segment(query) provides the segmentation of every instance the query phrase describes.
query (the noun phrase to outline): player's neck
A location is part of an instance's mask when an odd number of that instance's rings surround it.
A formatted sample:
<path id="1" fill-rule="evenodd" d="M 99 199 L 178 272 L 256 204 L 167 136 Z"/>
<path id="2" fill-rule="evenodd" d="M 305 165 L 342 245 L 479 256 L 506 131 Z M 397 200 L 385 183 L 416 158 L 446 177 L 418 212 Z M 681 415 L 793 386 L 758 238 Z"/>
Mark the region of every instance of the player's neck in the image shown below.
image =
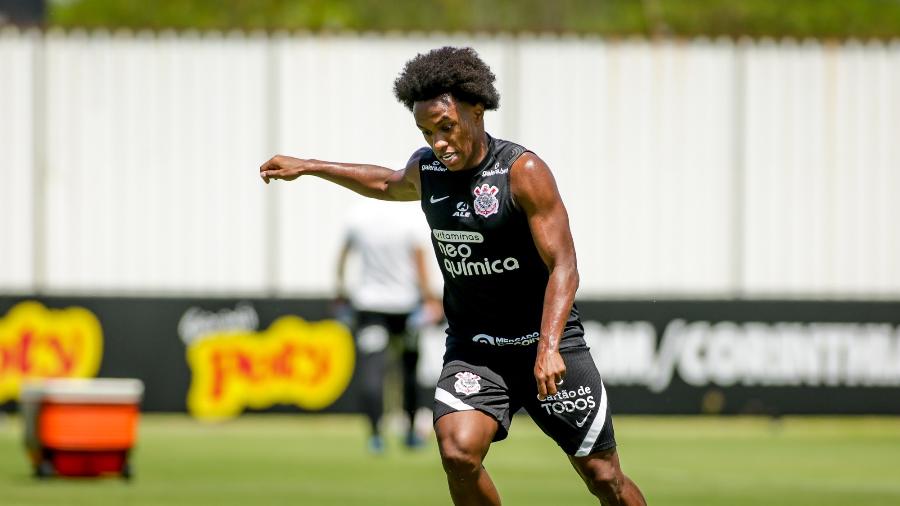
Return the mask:
<path id="1" fill-rule="evenodd" d="M 489 144 L 489 137 L 486 131 L 485 131 L 480 134 L 479 140 L 474 143 L 470 163 L 462 170 L 469 170 L 479 166 L 488 154 Z"/>

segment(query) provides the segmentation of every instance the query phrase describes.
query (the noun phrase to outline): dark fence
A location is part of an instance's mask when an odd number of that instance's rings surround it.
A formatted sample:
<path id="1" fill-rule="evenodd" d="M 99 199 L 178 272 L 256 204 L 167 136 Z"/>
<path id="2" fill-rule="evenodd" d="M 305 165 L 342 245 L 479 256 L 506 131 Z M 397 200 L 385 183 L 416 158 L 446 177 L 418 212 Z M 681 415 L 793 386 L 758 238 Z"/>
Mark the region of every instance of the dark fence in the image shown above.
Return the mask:
<path id="1" fill-rule="evenodd" d="M 198 417 L 231 417 L 244 411 L 355 412 L 359 403 L 353 340 L 346 328 L 331 319 L 328 301 L 312 299 L 263 299 L 56 297 L 21 298 L 0 296 L 0 405 L 14 410 L 21 379 L 34 376 L 139 377 L 145 384 L 144 410 L 153 411 L 188 411 Z M 776 301 L 579 301 L 587 336 L 617 413 L 693 414 L 698 413 L 810 414 L 819 413 L 868 414 L 900 414 L 900 302 Z M 431 329 L 423 338 L 433 352 L 425 353 L 422 378 L 433 378 L 440 366 L 440 329 Z"/>
<path id="2" fill-rule="evenodd" d="M 5 23 L 23 26 L 40 26 L 44 24 L 47 8 L 45 0 L 0 0 L 0 25 L 7 24 Z"/>

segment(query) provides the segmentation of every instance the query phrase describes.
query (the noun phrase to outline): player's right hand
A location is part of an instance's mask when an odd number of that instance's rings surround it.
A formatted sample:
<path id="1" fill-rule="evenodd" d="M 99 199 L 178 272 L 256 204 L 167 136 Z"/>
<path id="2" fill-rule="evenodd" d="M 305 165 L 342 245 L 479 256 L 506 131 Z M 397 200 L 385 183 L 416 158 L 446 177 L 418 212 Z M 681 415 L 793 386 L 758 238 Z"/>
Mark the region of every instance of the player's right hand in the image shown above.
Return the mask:
<path id="1" fill-rule="evenodd" d="M 550 350 L 539 344 L 534 368 L 534 372 L 538 393 L 538 399 L 543 400 L 549 395 L 556 395 L 558 392 L 558 387 L 562 385 L 564 377 L 566 373 L 566 366 L 564 361 L 558 350 Z"/>
<path id="2" fill-rule="evenodd" d="M 267 185 L 271 179 L 277 179 L 291 181 L 299 177 L 302 173 L 304 161 L 299 159 L 282 155 L 276 155 L 262 165 L 259 170 L 260 176 Z"/>

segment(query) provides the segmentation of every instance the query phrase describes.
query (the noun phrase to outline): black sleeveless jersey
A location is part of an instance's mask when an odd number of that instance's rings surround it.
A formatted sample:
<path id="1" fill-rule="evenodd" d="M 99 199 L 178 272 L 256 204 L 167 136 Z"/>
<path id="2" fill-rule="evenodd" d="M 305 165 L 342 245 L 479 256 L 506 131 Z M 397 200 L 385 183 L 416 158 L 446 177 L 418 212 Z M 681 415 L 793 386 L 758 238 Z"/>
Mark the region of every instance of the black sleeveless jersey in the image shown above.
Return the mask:
<path id="1" fill-rule="evenodd" d="M 525 214 L 512 198 L 509 175 L 512 164 L 527 150 L 520 145 L 488 136 L 488 154 L 477 167 L 463 171 L 449 171 L 430 150 L 423 150 L 418 162 L 421 182 L 421 205 L 431 229 L 431 239 L 444 281 L 444 306 L 449 326 L 447 348 L 480 347 L 515 349 L 531 348 L 538 342 L 545 294 L 549 273 L 535 246 Z M 573 305 L 560 344 L 561 348 L 583 344 L 583 328 L 576 309 Z"/>

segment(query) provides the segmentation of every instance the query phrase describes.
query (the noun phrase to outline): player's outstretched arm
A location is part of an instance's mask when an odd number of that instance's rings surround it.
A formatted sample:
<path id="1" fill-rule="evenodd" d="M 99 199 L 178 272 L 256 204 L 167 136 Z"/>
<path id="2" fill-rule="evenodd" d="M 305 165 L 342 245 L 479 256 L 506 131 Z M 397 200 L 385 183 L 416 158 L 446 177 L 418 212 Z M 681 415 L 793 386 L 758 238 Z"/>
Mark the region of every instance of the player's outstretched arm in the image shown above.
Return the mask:
<path id="1" fill-rule="evenodd" d="M 308 175 L 316 176 L 335 183 L 367 197 L 384 200 L 409 201 L 420 199 L 419 182 L 419 168 L 417 164 L 419 152 L 412 156 L 404 169 L 396 170 L 374 165 L 331 162 L 309 159 L 302 159 L 281 155 L 276 155 L 261 166 L 259 170 L 261 179 L 267 184 L 272 180 L 292 181 L 301 176 Z"/>
<path id="2" fill-rule="evenodd" d="M 545 293 L 538 347 L 534 373 L 540 397 L 556 394 L 566 372 L 566 368 L 559 351 L 559 346 L 567 319 L 573 304 L 579 280 L 575 250 L 567 213 L 557 188 L 555 180 L 548 166 L 535 154 L 527 152 L 514 163 L 510 173 L 512 190 L 518 204 L 526 214 L 533 239 L 538 251 L 549 271 L 549 278 Z"/>

